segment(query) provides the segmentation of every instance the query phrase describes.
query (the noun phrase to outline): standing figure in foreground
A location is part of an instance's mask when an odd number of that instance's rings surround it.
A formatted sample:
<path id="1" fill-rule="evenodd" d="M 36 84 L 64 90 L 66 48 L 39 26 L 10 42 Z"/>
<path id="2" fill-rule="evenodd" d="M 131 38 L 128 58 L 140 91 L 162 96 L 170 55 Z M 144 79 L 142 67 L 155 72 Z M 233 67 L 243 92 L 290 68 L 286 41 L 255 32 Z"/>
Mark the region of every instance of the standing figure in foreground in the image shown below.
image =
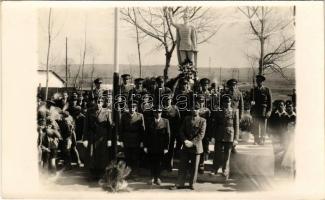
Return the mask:
<path id="1" fill-rule="evenodd" d="M 230 170 L 230 161 L 231 151 L 232 147 L 238 143 L 239 123 L 238 118 L 238 114 L 231 106 L 232 102 L 230 96 L 224 95 L 221 100 L 222 106 L 222 110 L 216 111 L 216 114 L 214 115 L 216 124 L 216 129 L 213 129 L 212 137 L 214 138 L 215 142 L 214 153 L 215 153 L 213 162 L 215 173 L 216 175 L 220 167 L 222 168 L 222 174 L 225 178 L 227 180 L 229 176 Z"/>
<path id="2" fill-rule="evenodd" d="M 170 129 L 169 124 L 169 120 L 161 117 L 162 113 L 162 109 L 156 107 L 154 111 L 154 116 L 146 129 L 145 133 L 144 144 L 144 151 L 149 155 L 151 174 L 152 178 L 149 183 L 150 185 L 154 184 L 161 185 L 160 172 L 161 174 L 162 165 L 164 160 L 164 156 L 168 151 L 169 144 L 170 138 Z"/>
<path id="3" fill-rule="evenodd" d="M 103 108 L 103 98 L 98 98 L 97 101 L 97 105 L 95 105 L 91 108 L 89 108 L 86 118 L 86 129 L 84 137 L 84 144 L 87 148 L 89 157 L 87 165 L 93 178 L 97 179 L 101 177 L 104 172 L 105 167 L 109 164 L 110 158 L 111 137 L 112 129 L 111 111 L 107 108 Z"/>
<path id="4" fill-rule="evenodd" d="M 184 188 L 188 169 L 188 165 L 190 165 L 189 170 L 190 176 L 189 185 L 190 189 L 194 190 L 197 177 L 200 155 L 203 151 L 202 138 L 203 140 L 206 128 L 206 120 L 199 116 L 199 107 L 195 106 L 192 110 L 191 115 L 186 117 L 183 122 L 180 131 L 180 137 L 183 144 L 180 157 L 180 164 L 179 168 L 177 184 L 170 189 L 180 189 Z"/>
<path id="5" fill-rule="evenodd" d="M 137 104 L 134 102 L 130 102 L 129 105 L 129 112 L 126 112 L 122 114 L 120 128 L 120 136 L 121 146 L 124 147 L 124 152 L 127 166 L 131 167 L 131 168 L 133 172 L 131 175 L 135 173 L 139 166 L 140 154 L 141 150 L 143 147 L 143 140 L 145 128 L 144 119 L 143 114 L 137 112 Z"/>
<path id="6" fill-rule="evenodd" d="M 251 91 L 251 114 L 253 118 L 253 126 L 254 144 L 264 144 L 265 140 L 267 123 L 267 119 L 270 117 L 272 109 L 272 101 L 271 90 L 263 85 L 263 82 L 266 80 L 264 76 L 260 75 L 256 76 L 257 87 L 254 87 Z"/>

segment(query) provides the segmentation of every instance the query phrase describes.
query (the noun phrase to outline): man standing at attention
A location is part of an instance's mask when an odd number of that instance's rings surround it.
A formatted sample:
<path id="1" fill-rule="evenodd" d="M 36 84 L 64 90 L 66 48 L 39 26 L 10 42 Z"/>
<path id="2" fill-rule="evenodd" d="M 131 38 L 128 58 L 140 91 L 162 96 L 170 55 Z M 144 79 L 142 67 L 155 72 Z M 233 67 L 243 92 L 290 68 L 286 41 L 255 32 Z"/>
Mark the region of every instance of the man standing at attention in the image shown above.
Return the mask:
<path id="1" fill-rule="evenodd" d="M 270 89 L 264 86 L 263 83 L 266 80 L 264 76 L 260 75 L 256 76 L 257 87 L 254 87 L 251 91 L 251 114 L 253 118 L 253 126 L 254 144 L 259 144 L 263 145 L 265 141 L 267 118 L 269 118 L 271 114 L 272 108 L 272 98 Z"/>

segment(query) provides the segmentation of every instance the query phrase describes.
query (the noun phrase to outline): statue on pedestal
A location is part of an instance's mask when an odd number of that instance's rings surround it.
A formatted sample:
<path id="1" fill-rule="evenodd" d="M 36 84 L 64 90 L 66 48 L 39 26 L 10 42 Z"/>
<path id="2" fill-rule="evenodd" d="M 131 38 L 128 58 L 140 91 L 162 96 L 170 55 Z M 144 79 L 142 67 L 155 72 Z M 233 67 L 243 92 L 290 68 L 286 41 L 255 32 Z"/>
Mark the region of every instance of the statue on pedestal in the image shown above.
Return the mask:
<path id="1" fill-rule="evenodd" d="M 183 18 L 184 22 L 183 24 L 177 24 L 174 22 L 171 8 L 170 10 L 169 8 L 168 13 L 170 19 L 171 25 L 175 27 L 177 32 L 177 36 L 176 40 L 177 44 L 177 53 L 179 65 L 184 66 L 184 65 L 188 65 L 197 67 L 197 37 L 195 27 L 189 24 L 188 8 L 184 10 Z"/>

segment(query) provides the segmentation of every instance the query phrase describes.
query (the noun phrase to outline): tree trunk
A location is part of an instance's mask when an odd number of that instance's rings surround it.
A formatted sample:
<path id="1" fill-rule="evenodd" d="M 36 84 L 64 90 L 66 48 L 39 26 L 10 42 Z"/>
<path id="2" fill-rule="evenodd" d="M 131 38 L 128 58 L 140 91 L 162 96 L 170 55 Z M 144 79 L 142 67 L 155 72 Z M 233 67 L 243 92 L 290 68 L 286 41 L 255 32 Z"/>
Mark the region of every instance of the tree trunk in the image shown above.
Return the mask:
<path id="1" fill-rule="evenodd" d="M 164 76 L 165 82 L 168 78 L 168 72 L 170 65 L 171 57 L 171 53 L 169 52 L 165 54 L 166 59 L 165 62 L 165 66 L 164 70 L 163 74 L 164 72 Z"/>

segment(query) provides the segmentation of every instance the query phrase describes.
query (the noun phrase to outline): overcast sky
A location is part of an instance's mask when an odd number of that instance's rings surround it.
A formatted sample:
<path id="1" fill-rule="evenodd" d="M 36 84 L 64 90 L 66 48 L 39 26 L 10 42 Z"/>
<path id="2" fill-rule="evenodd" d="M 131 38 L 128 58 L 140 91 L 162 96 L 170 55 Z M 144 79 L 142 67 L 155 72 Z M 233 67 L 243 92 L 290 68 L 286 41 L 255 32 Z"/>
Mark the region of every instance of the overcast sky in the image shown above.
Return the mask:
<path id="1" fill-rule="evenodd" d="M 81 59 L 81 50 L 83 47 L 85 28 L 87 26 L 87 42 L 88 50 L 85 63 L 92 63 L 93 57 L 97 64 L 113 64 L 114 30 L 114 10 L 110 8 L 87 9 L 83 8 L 52 8 L 53 41 L 51 48 L 51 54 L 50 65 L 65 64 L 65 38 L 68 37 L 68 55 L 70 63 L 79 64 Z M 235 7 L 217 8 L 211 8 L 213 12 L 218 14 L 217 22 L 223 25 L 214 37 L 207 42 L 199 45 L 198 61 L 199 67 L 209 67 L 209 58 L 211 58 L 211 67 L 251 67 L 246 55 L 256 50 L 258 43 L 250 39 L 249 32 L 249 25 L 247 20 Z M 135 28 L 121 19 L 119 26 L 119 54 L 120 64 L 138 64 L 136 39 L 135 38 Z M 157 43 L 155 39 L 147 38 L 142 44 L 141 48 L 142 54 L 142 63 L 145 65 L 164 65 L 165 62 L 164 51 L 156 49 Z M 49 8 L 41 8 L 39 12 L 39 63 L 46 63 L 47 43 L 47 29 Z M 279 17 L 288 18 L 293 17 L 290 8 L 283 8 L 274 8 L 280 11 Z M 176 51 L 174 52 L 171 64 L 176 66 L 177 62 Z"/>

